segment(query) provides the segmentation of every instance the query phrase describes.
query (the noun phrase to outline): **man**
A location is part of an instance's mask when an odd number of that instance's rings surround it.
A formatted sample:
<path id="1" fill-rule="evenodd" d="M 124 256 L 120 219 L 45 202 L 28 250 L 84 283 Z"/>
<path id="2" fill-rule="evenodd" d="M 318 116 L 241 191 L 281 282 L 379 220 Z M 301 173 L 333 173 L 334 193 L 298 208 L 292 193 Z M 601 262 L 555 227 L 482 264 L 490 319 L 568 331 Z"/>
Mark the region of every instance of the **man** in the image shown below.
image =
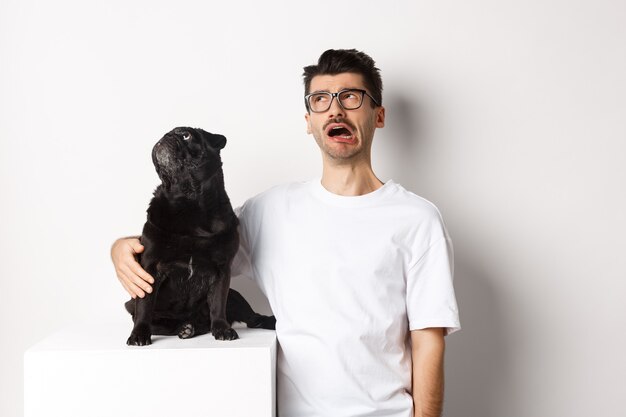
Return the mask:
<path id="1" fill-rule="evenodd" d="M 304 76 L 307 132 L 313 135 L 321 151 L 323 166 L 321 179 L 277 186 L 248 200 L 237 210 L 240 221 L 241 247 L 233 263 L 233 275 L 243 275 L 255 280 L 268 299 L 277 320 L 276 332 L 279 343 L 277 370 L 278 413 L 282 417 L 328 416 L 359 416 L 440 417 L 443 400 L 443 378 L 444 336 L 460 329 L 457 306 L 452 282 L 452 254 L 450 240 L 437 207 L 390 180 L 383 184 L 371 168 L 371 147 L 375 130 L 384 126 L 385 110 L 382 104 L 382 82 L 374 61 L 366 54 L 353 50 L 328 50 L 321 55 L 317 65 L 305 67 Z M 112 256 L 120 282 L 133 297 L 149 292 L 153 280 L 135 261 L 133 255 L 143 249 L 138 240 L 126 238 L 114 242 Z"/>

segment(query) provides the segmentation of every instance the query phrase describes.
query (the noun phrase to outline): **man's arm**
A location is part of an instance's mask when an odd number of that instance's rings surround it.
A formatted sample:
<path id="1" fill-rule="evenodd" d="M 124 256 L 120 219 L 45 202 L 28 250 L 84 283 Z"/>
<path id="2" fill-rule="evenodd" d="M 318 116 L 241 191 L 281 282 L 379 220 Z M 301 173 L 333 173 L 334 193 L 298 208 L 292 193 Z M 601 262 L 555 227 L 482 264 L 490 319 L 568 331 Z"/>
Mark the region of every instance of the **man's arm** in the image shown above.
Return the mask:
<path id="1" fill-rule="evenodd" d="M 414 409 L 414 417 L 440 417 L 443 405 L 444 383 L 444 359 L 445 345 L 443 328 L 428 328 L 411 331 L 412 353 L 412 386 Z"/>

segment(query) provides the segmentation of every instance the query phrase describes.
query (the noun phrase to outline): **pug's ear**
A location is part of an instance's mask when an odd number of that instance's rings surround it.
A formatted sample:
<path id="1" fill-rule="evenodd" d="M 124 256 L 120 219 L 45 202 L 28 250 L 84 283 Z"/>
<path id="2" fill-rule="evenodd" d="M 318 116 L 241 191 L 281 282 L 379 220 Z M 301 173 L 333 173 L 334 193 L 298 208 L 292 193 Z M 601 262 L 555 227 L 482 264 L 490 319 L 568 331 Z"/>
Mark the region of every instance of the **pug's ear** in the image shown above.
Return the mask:
<path id="1" fill-rule="evenodd" d="M 211 136 L 212 146 L 217 149 L 223 149 L 225 146 L 227 141 L 225 136 L 218 134 L 211 134 Z"/>
<path id="2" fill-rule="evenodd" d="M 205 141 L 212 147 L 216 149 L 220 150 L 224 148 L 226 144 L 226 137 L 222 135 L 218 134 L 213 134 L 205 131 L 201 129 L 197 129 L 202 135 Z"/>

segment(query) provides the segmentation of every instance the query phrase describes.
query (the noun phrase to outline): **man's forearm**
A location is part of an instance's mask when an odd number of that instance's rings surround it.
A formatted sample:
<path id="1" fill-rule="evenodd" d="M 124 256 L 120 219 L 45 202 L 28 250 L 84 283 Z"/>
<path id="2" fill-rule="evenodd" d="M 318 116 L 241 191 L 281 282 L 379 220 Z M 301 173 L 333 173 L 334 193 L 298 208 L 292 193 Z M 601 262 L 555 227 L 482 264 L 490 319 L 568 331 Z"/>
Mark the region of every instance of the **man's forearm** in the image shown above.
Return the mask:
<path id="1" fill-rule="evenodd" d="M 431 334 L 421 338 L 419 344 L 416 343 L 416 338 L 412 336 L 413 346 L 412 352 L 413 366 L 413 380 L 412 384 L 414 408 L 414 417 L 440 417 L 442 412 L 444 392 L 444 368 L 443 364 L 445 347 L 445 343 L 442 335 L 440 336 L 433 331 Z M 436 329 L 426 329 L 430 332 Z"/>

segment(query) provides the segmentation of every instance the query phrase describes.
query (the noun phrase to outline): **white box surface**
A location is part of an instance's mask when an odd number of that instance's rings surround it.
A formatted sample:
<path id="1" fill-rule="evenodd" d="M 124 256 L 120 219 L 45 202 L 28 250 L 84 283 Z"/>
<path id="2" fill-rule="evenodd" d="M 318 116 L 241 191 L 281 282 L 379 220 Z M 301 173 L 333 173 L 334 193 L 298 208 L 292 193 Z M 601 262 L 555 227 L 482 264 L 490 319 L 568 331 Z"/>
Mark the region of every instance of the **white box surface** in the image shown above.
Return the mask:
<path id="1" fill-rule="evenodd" d="M 276 340 L 275 331 L 234 326 L 241 338 L 233 341 L 217 341 L 209 334 L 183 340 L 175 336 L 152 336 L 152 346 L 130 347 L 125 344 L 133 325 L 130 319 L 128 325 L 93 325 L 93 329 L 68 329 L 57 332 L 27 350 L 24 356 L 24 405 L 26 417 L 124 417 L 159 417 L 163 416 L 206 417 L 275 416 L 275 380 Z"/>

